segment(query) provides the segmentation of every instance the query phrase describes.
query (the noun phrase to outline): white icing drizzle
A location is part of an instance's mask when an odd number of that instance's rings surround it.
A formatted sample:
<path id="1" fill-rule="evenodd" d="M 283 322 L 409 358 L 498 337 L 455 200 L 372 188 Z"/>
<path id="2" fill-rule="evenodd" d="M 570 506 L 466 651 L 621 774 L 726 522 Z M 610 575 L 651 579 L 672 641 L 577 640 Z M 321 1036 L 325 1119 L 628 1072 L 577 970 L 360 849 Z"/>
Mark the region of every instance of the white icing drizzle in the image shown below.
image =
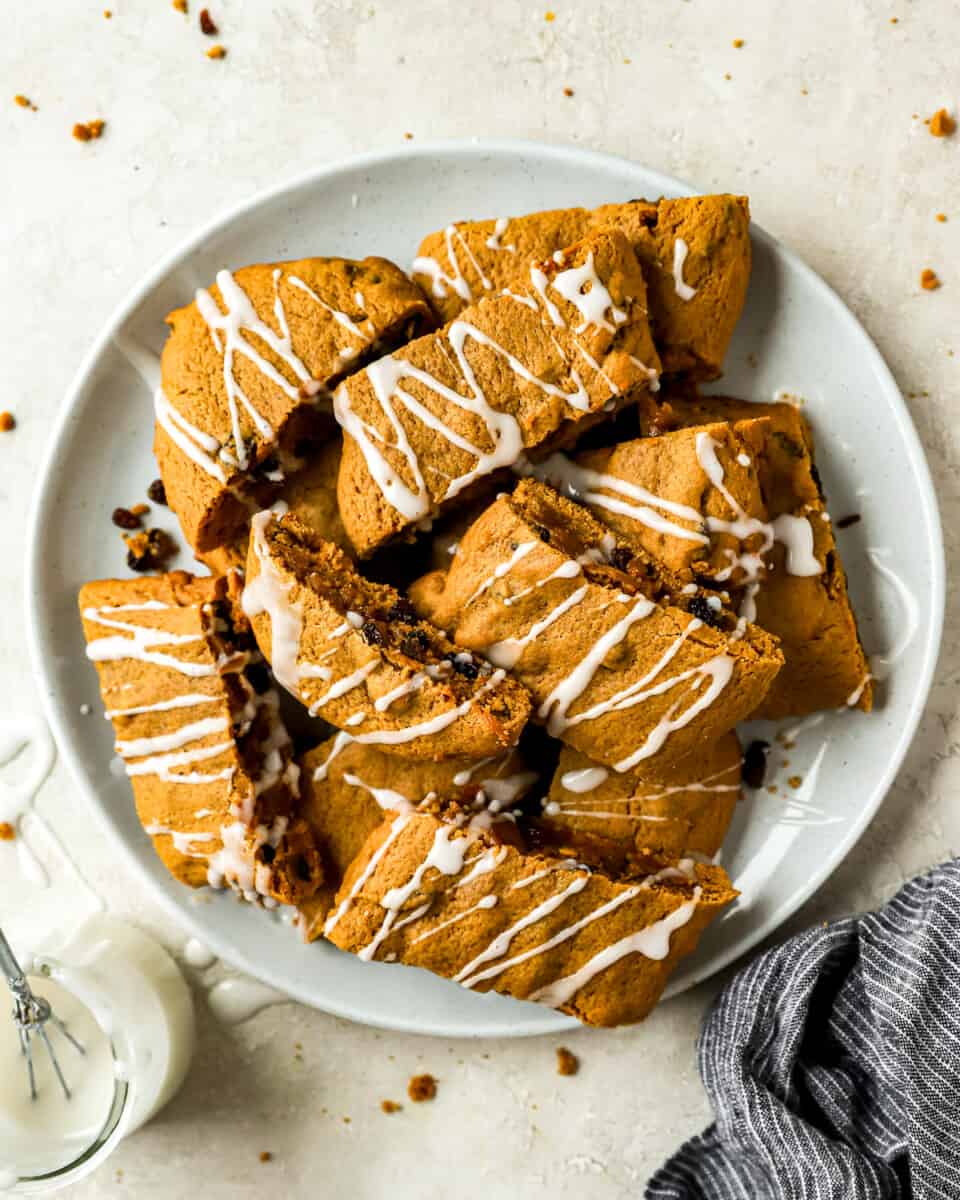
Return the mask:
<path id="1" fill-rule="evenodd" d="M 396 474 L 377 443 L 388 444 L 380 431 L 359 417 L 351 407 L 347 385 L 340 385 L 334 396 L 334 415 L 346 434 L 353 437 L 363 454 L 368 471 L 389 504 L 409 520 L 416 521 L 429 515 L 432 502 L 416 456 L 393 402 L 396 402 L 453 446 L 476 458 L 476 464 L 462 475 L 450 479 L 439 503 L 447 502 L 480 477 L 513 464 L 523 451 L 523 434 L 515 416 L 491 407 L 464 352 L 468 338 L 498 354 L 519 378 L 580 411 L 589 410 L 589 397 L 576 371 L 570 371 L 576 389 L 571 393 L 534 375 L 523 363 L 483 331 L 461 318 L 448 325 L 445 336 L 470 395 L 464 395 L 440 382 L 433 375 L 391 354 L 383 357 L 366 369 L 366 375 L 393 433 L 392 447 L 403 457 L 413 484 L 412 488 Z M 426 406 L 401 385 L 404 379 L 414 379 L 443 400 L 479 418 L 491 447 L 485 450 L 449 427 Z"/>
<path id="2" fill-rule="evenodd" d="M 552 286 L 565 300 L 576 308 L 583 320 L 574 332 L 580 334 L 592 326 L 599 327 L 613 333 L 616 327 L 627 320 L 627 314 L 614 304 L 609 292 L 596 273 L 592 250 L 582 266 L 561 271 L 553 277 Z M 607 321 L 608 310 L 611 318 Z"/>
<path id="3" fill-rule="evenodd" d="M 154 753 L 179 749 L 188 744 L 214 734 L 226 731 L 230 726 L 230 721 L 224 717 L 219 718 L 208 718 L 184 725 L 172 732 L 127 740 L 118 740 L 115 745 L 116 752 L 124 758 L 132 758 L 143 757 Z"/>
<path id="4" fill-rule="evenodd" d="M 409 695 L 416 693 L 428 682 L 430 676 L 424 672 L 415 672 L 412 677 L 386 693 L 374 702 L 374 707 L 377 712 L 387 711 L 393 704 Z"/>
<path id="5" fill-rule="evenodd" d="M 458 243 L 466 258 L 473 267 L 483 288 L 489 290 L 493 285 L 486 276 L 463 236 L 454 224 L 450 224 L 444 231 L 449 273 L 445 272 L 437 259 L 431 256 L 417 256 L 413 263 L 413 273 L 427 275 L 431 280 L 431 289 L 435 298 L 444 300 L 448 295 L 448 289 L 452 289 L 461 299 L 468 303 L 473 299 L 472 289 L 465 279 L 454 243 Z"/>
<path id="6" fill-rule="evenodd" d="M 872 666 L 874 675 L 881 679 L 885 678 L 890 668 L 903 656 L 915 637 L 920 624 L 920 612 L 916 598 L 899 575 L 882 560 L 891 552 L 887 549 L 878 547 L 869 547 L 867 551 L 871 564 L 886 582 L 891 586 L 903 609 L 903 631 L 894 645 L 886 654 L 872 656 Z"/>
<path id="7" fill-rule="evenodd" d="M 469 832 L 462 832 L 456 823 L 441 824 L 435 832 L 432 845 L 427 855 L 418 866 L 406 884 L 390 889 L 380 898 L 380 904 L 386 911 L 383 921 L 371 941 L 358 952 L 358 957 L 365 961 L 372 961 L 378 949 L 393 928 L 404 905 L 419 889 L 427 871 L 432 868 L 445 875 L 452 876 L 459 875 L 463 869 L 465 854 L 474 841 Z"/>
<path id="8" fill-rule="evenodd" d="M 387 788 L 377 788 L 367 783 L 356 774 L 345 772 L 343 778 L 348 785 L 359 788 L 369 794 L 381 808 L 388 811 L 407 812 L 412 811 L 415 805 L 411 799 L 397 791 Z"/>
<path id="9" fill-rule="evenodd" d="M 379 660 L 375 657 L 353 672 L 343 677 L 331 685 L 329 689 L 311 703 L 308 710 L 311 717 L 317 716 L 320 709 L 328 703 L 342 696 L 360 685 L 379 664 Z"/>
<path id="10" fill-rule="evenodd" d="M 504 606 L 511 606 L 526 596 L 539 589 L 556 579 L 570 579 L 575 578 L 583 572 L 580 563 L 571 560 L 564 562 L 546 577 L 535 582 L 532 586 L 504 598 Z"/>
<path id="11" fill-rule="evenodd" d="M 191 832 L 177 831 L 158 822 L 152 822 L 144 825 L 144 830 L 150 837 L 168 836 L 177 852 L 187 857 L 207 857 L 207 851 L 196 851 L 193 846 L 197 843 L 205 843 L 216 839 L 216 834 L 200 831 Z"/>
<path id="12" fill-rule="evenodd" d="M 521 637 L 508 637 L 485 648 L 485 656 L 496 666 L 509 669 L 514 667 L 521 657 L 525 647 L 535 641 L 537 637 L 558 620 L 568 611 L 584 600 L 589 591 L 589 585 L 583 585 L 554 607 L 546 616 L 536 623 Z"/>
<path id="13" fill-rule="evenodd" d="M 155 755 L 126 765 L 126 774 L 131 777 L 155 775 L 166 783 L 189 785 L 203 785 L 232 778 L 235 772 L 235 767 L 228 767 L 214 773 L 177 772 L 172 768 L 185 766 L 215 758 L 228 752 L 234 744 L 231 740 L 210 746 Z"/>
<path id="14" fill-rule="evenodd" d="M 590 875 L 577 873 L 568 885 L 560 892 L 546 899 L 506 929 L 499 933 L 488 945 L 453 976 L 454 981 L 470 987 L 484 978 L 490 977 L 487 971 L 477 972 L 477 968 L 494 959 L 501 958 L 507 953 L 513 940 L 520 932 L 546 918 L 558 909 L 572 896 L 582 891 L 588 885 Z M 493 970 L 496 975 L 506 968 L 501 964 Z"/>
<path id="15" fill-rule="evenodd" d="M 465 865 L 471 865 L 471 870 L 454 884 L 454 890 L 467 886 L 477 878 L 490 873 L 503 861 L 507 854 L 507 849 L 504 845 L 495 849 L 491 848 L 486 849 L 471 862 L 465 863 Z"/>
<path id="16" fill-rule="evenodd" d="M 630 770 L 641 761 L 654 755 L 660 750 L 671 734 L 684 727 L 713 703 L 730 681 L 734 667 L 734 659 L 727 655 L 719 655 L 698 666 L 667 681 L 660 687 L 673 686 L 686 678 L 695 678 L 697 682 L 692 686 L 696 687 L 703 678 L 709 679 L 709 684 L 679 717 L 675 715 L 687 697 L 680 697 L 660 720 L 640 747 L 630 755 L 615 764 L 615 769 L 619 772 Z"/>
<path id="17" fill-rule="evenodd" d="M 245 356 L 261 373 L 293 400 L 300 400 L 299 386 L 293 384 L 242 335 L 246 333 L 256 335 L 286 365 L 302 384 L 313 382 L 310 373 L 294 351 L 279 291 L 279 282 L 283 272 L 278 268 L 273 273 L 275 315 L 281 330 L 279 335 L 260 318 L 249 298 L 228 270 L 217 272 L 216 280 L 225 312 L 221 310 L 209 292 L 201 288 L 195 294 L 195 305 L 206 323 L 216 350 L 223 358 L 223 378 L 232 431 L 235 463 L 242 471 L 248 468 L 250 460 L 240 426 L 240 406 L 244 409 L 261 437 L 268 442 L 274 438 L 274 430 L 243 391 L 234 373 L 235 355 Z"/>
<path id="18" fill-rule="evenodd" d="M 194 644 L 203 641 L 202 634 L 178 634 L 129 622 L 115 621 L 102 613 L 119 609 L 89 607 L 82 612 L 85 619 L 106 627 L 121 630 L 121 634 L 93 639 L 86 647 L 87 658 L 95 662 L 135 660 L 171 669 L 186 676 L 201 677 L 217 675 L 219 664 L 183 660 L 176 656 L 159 651 L 154 647 Z M 124 611 L 154 608 L 149 604 L 125 607 Z M 130 632 L 130 637 L 122 635 Z"/>
<path id="19" fill-rule="evenodd" d="M 788 574 L 795 576 L 815 576 L 822 573 L 823 568 L 814 552 L 814 541 L 813 530 L 808 518 L 795 516 L 790 514 L 781 514 L 772 523 L 775 538 L 786 547 L 786 569 Z"/>
<path id="20" fill-rule="evenodd" d="M 683 270 L 688 253 L 688 246 L 685 240 L 678 237 L 674 241 L 673 262 L 673 274 L 675 291 L 677 296 L 684 301 L 689 301 L 696 295 L 697 289 L 687 284 L 683 278 Z"/>
<path id="21" fill-rule="evenodd" d="M 217 439 L 193 425 L 169 403 L 162 389 L 158 387 L 154 393 L 154 409 L 157 422 L 185 455 L 205 472 L 223 484 L 227 483 L 227 474 L 213 456 L 221 450 L 221 444 Z"/>
<path id="22" fill-rule="evenodd" d="M 657 532 L 701 544 L 707 544 L 710 540 L 702 531 L 703 515 L 694 508 L 660 497 L 640 486 L 611 475 L 580 466 L 561 453 L 554 453 L 540 463 L 520 463 L 515 469 L 520 474 L 532 476 L 547 483 L 579 502 L 626 516 Z M 661 514 L 668 513 L 679 519 L 693 524 L 693 530 Z"/>
<path id="23" fill-rule="evenodd" d="M 104 714 L 105 719 L 112 720 L 119 717 L 128 717 L 152 712 L 169 711 L 185 707 L 191 707 L 220 702 L 220 697 L 203 693 L 189 693 L 175 696 L 169 699 L 150 704 L 106 710 Z"/>
<path id="24" fill-rule="evenodd" d="M 481 582 L 464 604 L 464 609 L 472 604 L 492 586 L 498 581 L 503 578 L 525 557 L 539 545 L 536 540 L 520 544 L 516 547 L 508 560 L 499 564 L 489 576 Z"/>
<path id="25" fill-rule="evenodd" d="M 679 648 L 679 638 L 674 642 L 660 661 L 646 677 L 586 713 L 576 717 L 568 716 L 570 707 L 590 685 L 600 665 L 612 650 L 624 640 L 632 626 L 649 615 L 657 607 L 645 597 L 637 596 L 624 616 L 594 642 L 586 654 L 575 666 L 552 690 L 540 706 L 538 714 L 547 724 L 551 736 L 558 737 L 571 725 L 600 715 L 621 706 L 618 702 L 636 691 L 656 675 Z M 689 625 L 684 633 L 689 633 Z"/>
<path id="26" fill-rule="evenodd" d="M 444 929 L 460 921 L 478 911 L 486 911 L 496 906 L 499 898 L 494 894 L 485 894 L 476 904 L 460 913 L 442 922 L 412 939 L 411 945 L 430 939 Z"/>
<path id="27" fill-rule="evenodd" d="M 347 895 L 336 909 L 327 919 L 324 925 L 324 935 L 329 936 L 340 920 L 350 908 L 356 896 L 372 875 L 390 847 L 406 826 L 410 818 L 408 814 L 403 814 L 395 819 L 388 835 L 370 858 L 364 869 L 358 876 Z"/>
<path id="28" fill-rule="evenodd" d="M 564 772 L 560 779 L 561 786 L 566 790 L 576 794 L 582 794 L 593 790 L 605 781 L 609 776 L 609 772 L 605 767 L 593 766 Z"/>
<path id="29" fill-rule="evenodd" d="M 574 973 L 538 989 L 529 999 L 555 1007 L 566 1004 L 597 975 L 631 953 L 639 953 L 652 960 L 663 960 L 669 955 L 671 934 L 688 923 L 695 913 L 701 894 L 699 886 L 694 889 L 693 898 L 651 925 L 628 935 L 600 951 Z"/>
<path id="30" fill-rule="evenodd" d="M 456 707 L 418 724 L 394 730 L 376 730 L 355 735 L 342 731 L 337 734 L 327 759 L 314 770 L 314 780 L 325 780 L 331 761 L 349 744 L 404 744 L 423 736 L 429 736 L 440 732 L 469 712 L 476 700 L 498 686 L 505 677 L 505 671 L 499 670 L 493 672 L 474 697 L 469 698 Z"/>
<path id="31" fill-rule="evenodd" d="M 285 581 L 279 573 L 272 559 L 266 540 L 266 529 L 276 514 L 270 510 L 263 510 L 251 519 L 251 542 L 259 567 L 259 575 L 245 584 L 241 599 L 241 608 L 250 620 L 265 614 L 270 618 L 271 649 L 271 665 L 277 681 L 292 694 L 296 695 L 303 675 L 298 659 L 303 617 L 302 605 L 289 599 L 294 583 Z"/>
<path id="32" fill-rule="evenodd" d="M 337 323 L 365 344 L 371 340 L 370 335 L 362 329 L 344 312 L 331 306 L 326 302 L 311 288 L 297 276 L 290 275 L 286 278 L 290 284 L 307 294 L 315 303 L 331 315 Z M 348 354 L 340 351 L 340 357 L 355 357 L 356 351 L 351 348 L 347 347 Z M 363 296 L 359 293 L 355 293 L 355 300 L 363 308 Z"/>
<path id="33" fill-rule="evenodd" d="M 510 218 L 500 217 L 495 222 L 494 229 L 490 236 L 486 239 L 485 244 L 487 248 L 496 251 L 500 251 L 505 250 L 511 253 L 516 253 L 517 248 L 515 244 L 509 243 L 505 245 L 502 242 L 502 238 L 508 227 Z"/>

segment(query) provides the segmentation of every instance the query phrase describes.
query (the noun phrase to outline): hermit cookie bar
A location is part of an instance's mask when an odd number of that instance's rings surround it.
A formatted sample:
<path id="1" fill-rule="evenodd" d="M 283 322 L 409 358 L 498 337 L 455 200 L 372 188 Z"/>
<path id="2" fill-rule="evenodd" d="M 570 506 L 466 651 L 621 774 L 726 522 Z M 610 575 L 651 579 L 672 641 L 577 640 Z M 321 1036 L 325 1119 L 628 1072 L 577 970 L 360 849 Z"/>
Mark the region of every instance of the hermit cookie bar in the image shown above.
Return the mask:
<path id="1" fill-rule="evenodd" d="M 435 586 L 432 593 L 434 620 L 449 631 L 457 643 L 508 669 L 528 688 L 549 733 L 606 766 L 625 773 L 650 759 L 664 765 L 713 743 L 759 704 L 783 662 L 774 639 L 753 625 L 733 628 L 731 618 L 698 595 L 686 596 L 666 590 L 649 561 L 618 542 L 583 509 L 535 480 L 523 480 L 512 494 L 500 496 L 463 538 L 440 593 Z"/>
<path id="2" fill-rule="evenodd" d="M 568 746 L 563 746 L 543 809 L 542 824 L 562 830 L 612 839 L 635 851 L 674 858 L 692 852 L 712 858 L 721 846 L 741 792 L 740 784 L 742 757 L 737 734 L 732 730 L 712 745 L 685 757 L 662 771 L 655 770 L 657 760 L 621 774 L 600 765 Z"/>
<path id="3" fill-rule="evenodd" d="M 257 508 L 268 505 L 287 470 L 296 465 L 300 440 L 315 435 L 329 419 L 329 392 L 352 370 L 432 326 L 432 318 L 420 292 L 395 265 L 383 259 L 350 260 L 314 258 L 280 264 L 264 264 L 218 273 L 215 285 L 198 291 L 193 303 L 168 315 L 171 330 L 161 360 L 161 387 L 156 396 L 155 450 L 169 503 L 178 516 L 186 539 L 195 551 L 206 552 L 230 540 L 250 516 L 245 496 L 253 496 Z"/>
<path id="4" fill-rule="evenodd" d="M 224 581 L 175 572 L 166 576 L 92 582 L 82 587 L 79 599 L 89 658 L 96 664 L 107 717 L 113 721 L 117 751 L 131 780 L 140 820 L 171 875 L 190 886 L 230 886 L 251 900 L 297 904 L 307 899 L 319 887 L 322 871 L 312 832 L 297 815 L 297 769 L 292 760 L 292 745 L 278 712 L 278 699 L 248 632 L 238 627 Z"/>
<path id="5" fill-rule="evenodd" d="M 694 949 L 703 929 L 736 895 L 723 869 L 686 860 L 618 881 L 574 861 L 540 855 L 498 841 L 495 834 L 463 817 L 453 822 L 423 811 L 396 815 L 377 830 L 350 869 L 324 928 L 328 940 L 366 960 L 394 961 L 424 968 L 476 991 L 494 991 L 558 1008 L 589 1024 L 609 1026 L 642 1020 L 652 1009 L 679 960 Z"/>
<path id="6" fill-rule="evenodd" d="M 324 883 L 299 909 L 301 933 L 308 942 L 321 935 L 323 922 L 351 863 L 359 855 L 368 837 L 383 823 L 387 812 L 406 812 L 439 799 L 456 801 L 468 808 L 506 814 L 536 783 L 538 776 L 527 770 L 515 749 L 491 759 L 452 758 L 436 763 L 424 760 L 403 760 L 373 745 L 353 743 L 340 747 L 334 737 L 311 750 L 300 760 L 303 803 L 302 812 L 323 851 Z"/>
<path id="7" fill-rule="evenodd" d="M 498 472 L 512 466 L 524 452 L 568 438 L 620 407 L 647 398 L 655 385 L 660 364 L 650 336 L 643 278 L 635 255 L 621 233 L 604 230 L 541 263 L 531 263 L 509 289 L 483 299 L 438 333 L 424 337 L 346 381 L 334 395 L 334 413 L 346 436 L 337 491 L 345 528 L 359 556 L 365 557 L 395 535 L 410 532 Z"/>
<path id="8" fill-rule="evenodd" d="M 293 517 L 278 518 L 268 511 L 254 517 L 242 606 L 278 681 L 305 704 L 312 716 L 320 716 L 343 731 L 341 741 L 380 746 L 405 757 L 437 760 L 462 755 L 481 758 L 515 745 L 530 713 L 530 699 L 522 686 L 478 657 L 452 644 L 441 632 L 420 619 L 394 588 L 364 580 L 341 549 L 319 538 Z"/>
<path id="9" fill-rule="evenodd" d="M 773 545 L 773 535 L 758 477 L 767 441 L 767 425 L 762 419 L 731 424 L 714 424 L 631 440 L 609 448 L 588 451 L 571 457 L 558 452 L 539 463 L 528 465 L 527 471 L 587 506 L 597 518 L 630 543 L 638 545 L 686 581 L 697 578 L 732 588 L 764 576 L 763 554 Z"/>
<path id="10" fill-rule="evenodd" d="M 678 396 L 673 404 L 680 420 L 700 425 L 704 420 L 763 418 L 769 423 L 768 447 L 761 464 L 761 484 L 776 541 L 766 557 L 768 569 L 763 580 L 747 591 L 745 613 L 779 639 L 786 664 L 754 716 L 770 719 L 799 716 L 829 708 L 855 707 L 869 712 L 873 702 L 872 682 L 847 589 L 847 583 L 813 458 L 813 441 L 810 426 L 796 406 L 789 403 L 752 403 L 716 396 L 687 399 Z"/>
<path id="11" fill-rule="evenodd" d="M 425 237 L 414 265 L 414 279 L 422 285 L 440 319 L 447 322 L 483 296 L 495 294 L 521 279 L 530 261 L 549 258 L 554 252 L 604 227 L 616 227 L 628 237 L 641 263 L 646 281 L 651 322 L 664 373 L 683 373 L 694 379 L 716 378 L 744 303 L 751 267 L 748 200 L 742 196 L 710 195 L 606 205 L 593 211 L 580 208 L 547 211 L 516 217 L 457 223 Z"/>

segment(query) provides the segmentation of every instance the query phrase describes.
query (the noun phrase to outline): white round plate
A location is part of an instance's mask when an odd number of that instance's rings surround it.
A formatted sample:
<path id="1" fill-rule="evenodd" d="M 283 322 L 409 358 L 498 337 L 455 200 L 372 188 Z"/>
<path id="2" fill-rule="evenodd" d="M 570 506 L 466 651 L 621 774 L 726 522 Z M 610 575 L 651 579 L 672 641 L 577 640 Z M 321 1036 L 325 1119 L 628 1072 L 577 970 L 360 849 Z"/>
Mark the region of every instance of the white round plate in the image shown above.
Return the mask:
<path id="1" fill-rule="evenodd" d="M 94 668 L 86 662 L 75 593 L 85 580 L 126 574 L 121 541 L 110 522 L 111 509 L 141 496 L 154 475 L 151 396 L 113 341 L 118 333 L 158 351 L 164 339 L 164 314 L 185 302 L 222 267 L 316 255 L 383 255 L 408 266 L 423 234 L 455 220 L 693 192 L 689 187 L 637 164 L 577 149 L 516 142 L 470 142 L 370 155 L 319 170 L 237 208 L 200 232 L 150 275 L 119 308 L 88 355 L 66 400 L 39 486 L 29 543 L 28 590 L 32 651 L 53 732 L 82 793 L 101 817 L 138 879 L 223 959 L 306 1003 L 369 1025 L 447 1036 L 526 1035 L 561 1030 L 572 1022 L 556 1012 L 494 996 L 478 996 L 423 972 L 361 962 L 326 945 L 303 946 L 294 932 L 224 894 L 200 904 L 168 877 L 136 819 L 128 783 L 111 772 L 112 737 L 101 711 Z M 880 803 L 908 747 L 928 693 L 940 638 L 944 598 L 943 550 L 936 503 L 924 455 L 894 380 L 868 336 L 836 295 L 797 258 L 754 226 L 754 268 L 746 309 L 729 353 L 722 391 L 763 401 L 782 388 L 803 397 L 817 435 L 818 462 L 835 518 L 859 511 L 863 521 L 838 535 L 865 644 L 870 652 L 882 652 L 911 635 L 892 665 L 875 714 L 833 713 L 800 735 L 787 774 L 804 776 L 803 788 L 761 792 L 740 804 L 723 861 L 744 895 L 711 929 L 672 982 L 674 993 L 708 976 L 766 936 L 819 886 L 853 845 Z M 905 596 L 884 572 L 892 569 L 910 591 Z"/>

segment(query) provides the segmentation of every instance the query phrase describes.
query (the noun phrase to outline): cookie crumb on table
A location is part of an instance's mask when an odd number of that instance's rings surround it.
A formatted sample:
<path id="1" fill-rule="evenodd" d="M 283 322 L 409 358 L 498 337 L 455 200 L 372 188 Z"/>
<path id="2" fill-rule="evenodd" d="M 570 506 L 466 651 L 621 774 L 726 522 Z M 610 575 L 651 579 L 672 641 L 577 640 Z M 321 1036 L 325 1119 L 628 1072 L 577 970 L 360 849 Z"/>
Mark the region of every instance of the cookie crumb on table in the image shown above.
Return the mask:
<path id="1" fill-rule="evenodd" d="M 209 9 L 205 8 L 200 11 L 199 18 L 199 24 L 202 34 L 209 36 L 215 36 L 219 31 L 217 26 L 210 14 Z"/>
<path id="2" fill-rule="evenodd" d="M 414 136 L 413 132 L 404 132 L 404 140 L 413 140 Z"/>
<path id="3" fill-rule="evenodd" d="M 572 1076 L 578 1073 L 580 1064 L 578 1057 L 565 1047 L 558 1047 L 556 1051 L 557 1061 L 557 1073 L 563 1076 Z"/>
<path id="4" fill-rule="evenodd" d="M 259 1155 L 259 1161 L 262 1163 L 267 1163 L 271 1162 L 273 1158 L 273 1154 L 268 1151 L 261 1151 Z"/>
<path id="5" fill-rule="evenodd" d="M 22 94 L 16 94 L 14 97 L 14 102 L 20 107 L 36 112 L 38 107 L 26 96 Z"/>
<path id="6" fill-rule="evenodd" d="M 554 21 L 556 16 L 555 12 L 551 10 L 547 10 L 544 15 L 544 20 L 549 23 Z"/>
<path id="7" fill-rule="evenodd" d="M 930 118 L 928 124 L 931 135 L 939 138 L 950 136 L 956 131 L 957 125 L 956 120 L 949 114 L 945 108 L 941 108 Z"/>
<path id="8" fill-rule="evenodd" d="M 802 786 L 803 780 L 801 776 L 797 775 L 793 775 L 788 778 L 787 783 L 793 789 L 798 789 Z"/>
<path id="9" fill-rule="evenodd" d="M 221 44 L 217 44 L 212 47 L 206 52 L 206 56 L 211 59 L 217 60 L 225 58 L 227 53 L 226 48 Z"/>
<path id="10" fill-rule="evenodd" d="M 380 1106 L 382 1111 L 386 1114 L 392 1114 L 402 1110 L 402 1105 L 390 1099 L 383 1099 Z"/>
<path id="11" fill-rule="evenodd" d="M 935 271 L 929 268 L 925 268 L 921 273 L 920 280 L 920 284 L 923 289 L 930 291 L 938 289 L 941 285 L 941 282 Z"/>
<path id="12" fill-rule="evenodd" d="M 102 119 L 96 119 L 85 123 L 81 122 L 75 123 L 72 130 L 72 134 L 75 139 L 82 142 L 87 142 L 101 138 L 105 127 L 106 122 Z"/>
<path id="13" fill-rule="evenodd" d="M 732 47 L 738 49 L 744 47 L 744 39 L 740 38 L 737 38 L 732 41 Z"/>
<path id="14" fill-rule="evenodd" d="M 563 88 L 563 93 L 567 98 L 575 96 L 574 89 L 568 86 Z"/>
<path id="15" fill-rule="evenodd" d="M 0 841 L 11 841 L 15 839 L 16 835 L 14 827 L 9 822 L 0 822 Z"/>
<path id="16" fill-rule="evenodd" d="M 408 1086 L 408 1094 L 411 1100 L 418 1103 L 434 1099 L 437 1093 L 437 1082 L 431 1074 L 423 1074 L 411 1077 Z"/>
<path id="17" fill-rule="evenodd" d="M 4 411 L 0 413 L 0 432 L 8 432 L 15 429 L 16 421 L 12 413 L 8 411 Z"/>
<path id="18" fill-rule="evenodd" d="M 172 0 L 172 6 L 177 11 L 186 14 L 188 10 L 188 5 L 187 0 Z"/>

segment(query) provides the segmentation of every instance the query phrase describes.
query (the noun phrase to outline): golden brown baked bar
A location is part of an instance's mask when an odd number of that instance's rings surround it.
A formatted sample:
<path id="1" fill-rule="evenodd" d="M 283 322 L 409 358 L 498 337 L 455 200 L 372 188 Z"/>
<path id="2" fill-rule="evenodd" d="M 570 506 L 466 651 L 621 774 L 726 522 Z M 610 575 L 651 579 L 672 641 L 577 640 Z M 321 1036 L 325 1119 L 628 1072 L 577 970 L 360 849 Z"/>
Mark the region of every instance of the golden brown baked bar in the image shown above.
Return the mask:
<path id="1" fill-rule="evenodd" d="M 856 707 L 868 712 L 872 707 L 873 691 L 868 664 L 860 641 L 843 568 L 814 462 L 812 431 L 799 409 L 790 403 L 751 403 L 726 397 L 677 395 L 672 400 L 677 420 L 696 425 L 709 420 L 741 421 L 759 416 L 769 423 L 770 433 L 759 479 L 777 539 L 767 557 L 768 571 L 755 596 L 753 620 L 779 638 L 786 664 L 754 715 L 770 719 L 803 715 L 827 708 Z"/>
<path id="2" fill-rule="evenodd" d="M 764 574 L 762 556 L 772 537 L 758 475 L 768 436 L 764 420 L 725 424 L 715 423 L 625 442 L 572 456 L 556 453 L 528 468 L 531 474 L 588 507 L 598 519 L 631 544 L 636 544 L 686 581 L 697 577 L 734 587 Z"/>
<path id="3" fill-rule="evenodd" d="M 546 211 L 508 219 L 460 222 L 425 237 L 414 265 L 414 279 L 421 284 L 440 320 L 449 321 L 482 296 L 513 286 L 531 260 L 545 258 L 601 227 L 617 227 L 632 241 L 646 278 L 651 324 L 665 374 L 684 373 L 692 378 L 709 379 L 719 375 L 728 344 L 743 307 L 751 268 L 748 201 L 745 197 L 710 195 L 606 205 L 593 211 L 580 208 Z"/>
<path id="4" fill-rule="evenodd" d="M 92 582 L 82 587 L 79 598 L 89 657 L 96 665 L 107 716 L 113 721 L 117 750 L 131 779 L 139 818 L 169 872 L 188 886 L 230 886 L 248 898 L 295 904 L 307 899 L 321 882 L 322 870 L 311 830 L 297 814 L 298 770 L 292 759 L 292 746 L 278 711 L 278 699 L 248 632 L 237 625 L 226 582 L 175 572 L 165 576 Z"/>
<path id="5" fill-rule="evenodd" d="M 300 927 L 305 940 L 313 940 L 322 934 L 322 925 L 350 865 L 360 853 L 368 837 L 382 824 L 388 811 L 406 812 L 437 799 L 456 801 L 471 809 L 478 806 L 495 813 L 505 813 L 533 787 L 539 777 L 526 769 L 517 751 L 510 751 L 490 760 L 450 759 L 437 763 L 399 758 L 376 747 L 354 743 L 338 748 L 335 739 L 329 739 L 301 758 L 302 813 L 321 848 L 325 879 L 317 892 L 300 906 Z"/>
<path id="6" fill-rule="evenodd" d="M 707 596 L 691 584 L 689 595 L 669 587 L 646 556 L 618 540 L 582 508 L 535 480 L 523 480 L 511 495 L 501 495 L 463 538 L 442 587 L 414 589 L 419 604 L 429 604 L 434 622 L 449 631 L 455 642 L 506 668 L 528 688 L 548 732 L 601 763 L 623 773 L 656 756 L 657 768 L 713 743 L 758 706 L 783 662 L 774 638 L 750 624 L 737 631 L 717 596 Z"/>
<path id="7" fill-rule="evenodd" d="M 426 969 L 476 991 L 493 991 L 554 1006 L 589 1024 L 609 1026 L 642 1020 L 652 1009 L 679 960 L 693 950 L 704 928 L 736 895 L 723 869 L 684 861 L 618 881 L 576 863 L 498 843 L 495 834 L 462 818 L 459 825 L 423 811 L 394 816 L 372 835 L 347 874 L 324 930 L 329 941 L 368 960 L 393 961 Z"/>
<path id="8" fill-rule="evenodd" d="M 296 463 L 299 442 L 329 423 L 329 392 L 347 375 L 371 359 L 431 327 L 433 320 L 422 294 L 393 263 L 375 257 L 356 262 L 340 259 L 313 258 L 279 264 L 262 264 L 218 273 L 215 286 L 199 290 L 193 302 L 167 316 L 171 331 L 161 357 L 161 386 L 156 399 L 155 451 L 170 505 L 178 515 L 187 542 L 202 553 L 230 541 L 249 517 L 248 496 L 259 508 L 270 504 L 287 468 Z"/>
<path id="9" fill-rule="evenodd" d="M 259 644 L 278 681 L 317 715 L 344 731 L 344 738 L 389 748 L 396 755 L 437 760 L 464 755 L 479 759 L 515 745 L 530 713 L 530 699 L 523 687 L 500 670 L 453 644 L 438 630 L 420 619 L 394 588 L 363 579 L 341 549 L 322 540 L 291 516 L 279 518 L 268 511 L 254 517 L 242 604 Z"/>
<path id="10" fill-rule="evenodd" d="M 563 747 L 543 810 L 542 823 L 559 829 L 610 838 L 630 848 L 660 856 L 677 857 L 692 852 L 712 858 L 720 848 L 741 792 L 741 748 L 735 731 L 728 732 L 714 744 L 692 754 L 660 772 L 647 768 L 621 774 L 599 765 L 569 746 Z"/>
<path id="11" fill-rule="evenodd" d="M 418 340 L 345 381 L 334 395 L 334 414 L 346 434 L 337 491 L 341 516 L 358 555 L 364 558 L 397 534 L 409 533 L 454 503 L 461 504 L 493 474 L 511 467 L 521 455 L 565 440 L 625 405 L 649 397 L 660 370 L 647 319 L 644 281 L 636 257 L 622 233 L 603 230 L 540 264 L 528 264 L 524 278 L 513 282 L 512 289 L 483 299 L 442 330 Z"/>

